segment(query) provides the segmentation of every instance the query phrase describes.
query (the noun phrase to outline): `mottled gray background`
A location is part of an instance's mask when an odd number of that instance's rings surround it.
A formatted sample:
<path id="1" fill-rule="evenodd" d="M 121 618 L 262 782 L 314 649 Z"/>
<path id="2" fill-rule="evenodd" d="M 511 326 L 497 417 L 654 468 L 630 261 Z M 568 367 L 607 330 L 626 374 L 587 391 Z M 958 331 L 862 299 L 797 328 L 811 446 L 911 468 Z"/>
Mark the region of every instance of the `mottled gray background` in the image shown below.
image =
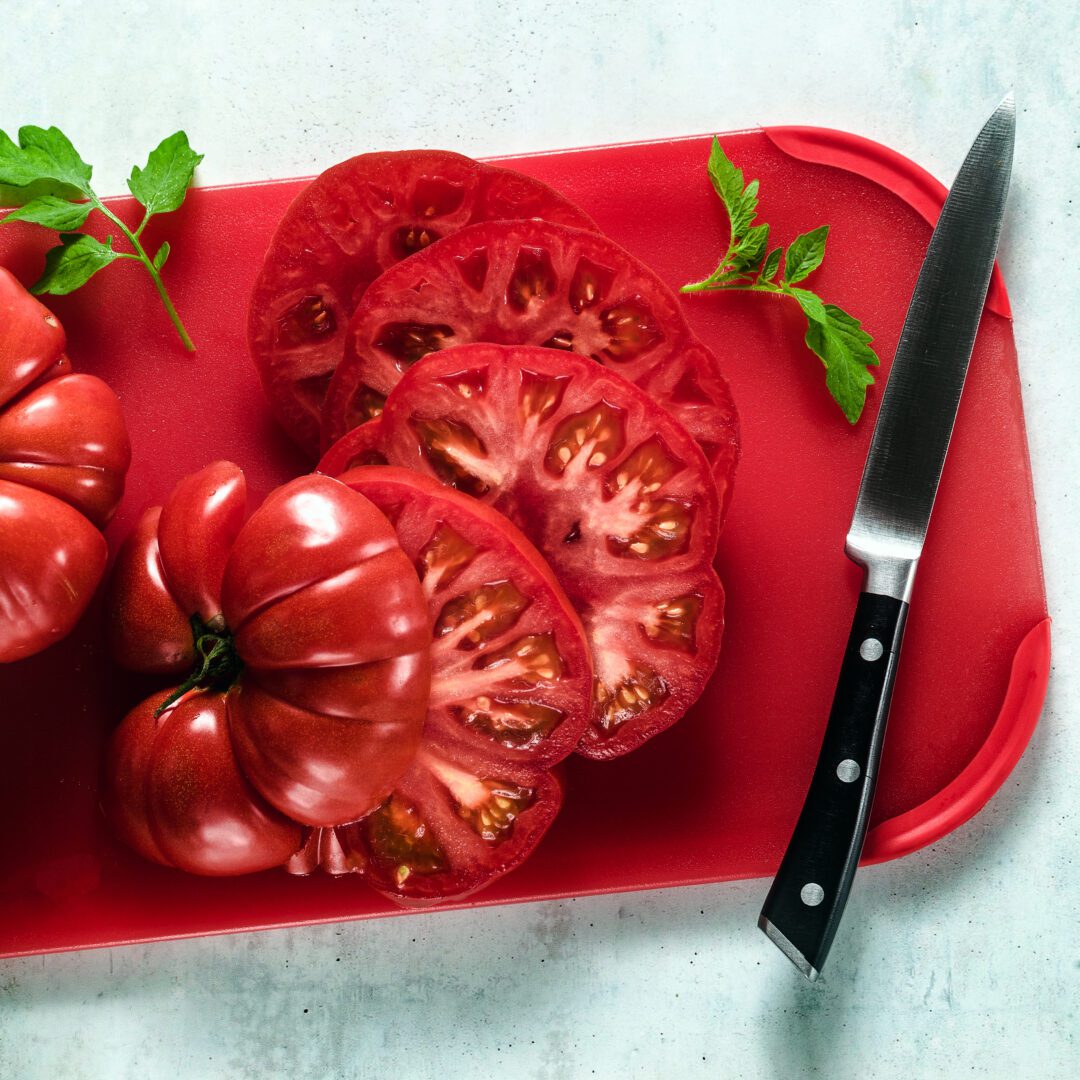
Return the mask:
<path id="1" fill-rule="evenodd" d="M 445 146 L 482 155 L 743 127 L 763 122 L 805 122 L 860 131 L 899 148 L 948 181 L 984 117 L 1011 85 L 1019 104 L 1019 151 L 1001 259 L 1013 300 L 1055 639 L 1055 667 L 1048 706 L 1029 752 L 985 812 L 934 848 L 862 874 L 822 986 L 808 987 L 753 927 L 764 886 L 759 882 L 398 919 L 0 962 L 0 1075 L 4 1080 L 387 1077 L 892 1077 L 1060 1077 L 1077 1075 L 1080 887 L 1078 596 L 1080 301 L 1074 192 L 1080 182 L 1080 37 L 1074 3 L 671 2 L 505 3 L 187 4 L 23 3 L 0 14 L 0 127 L 59 123 L 97 166 L 98 191 L 120 191 L 131 161 L 179 125 L 206 154 L 201 184 L 312 173 L 361 147 Z"/>

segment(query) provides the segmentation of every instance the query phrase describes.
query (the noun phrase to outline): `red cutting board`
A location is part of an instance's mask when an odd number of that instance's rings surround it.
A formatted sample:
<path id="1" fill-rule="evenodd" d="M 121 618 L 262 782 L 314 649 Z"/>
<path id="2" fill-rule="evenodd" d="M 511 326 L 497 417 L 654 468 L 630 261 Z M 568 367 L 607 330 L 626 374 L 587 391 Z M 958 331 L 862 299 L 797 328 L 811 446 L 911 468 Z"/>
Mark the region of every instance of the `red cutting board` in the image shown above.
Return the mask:
<path id="1" fill-rule="evenodd" d="M 805 128 L 725 135 L 726 152 L 761 185 L 761 214 L 780 244 L 821 223 L 831 223 L 827 257 L 811 285 L 864 321 L 884 362 L 861 423 L 851 429 L 826 393 L 820 364 L 805 348 L 795 306 L 763 296 L 698 296 L 685 300 L 690 324 L 721 358 L 741 412 L 744 451 L 718 562 L 728 593 L 728 625 L 719 667 L 702 700 L 680 724 L 629 757 L 607 764 L 570 761 L 567 807 L 531 861 L 475 900 L 482 904 L 753 877 L 774 870 L 798 812 L 820 741 L 859 585 L 859 573 L 843 556 L 843 543 L 884 380 L 943 190 L 928 175 L 892 152 L 856 137 Z M 1026 745 L 1042 703 L 1049 665 L 1049 636 L 1021 400 L 1007 299 L 999 276 L 983 320 L 914 596 L 866 859 L 890 859 L 932 842 L 976 812 L 1002 781 Z M 201 879 L 146 864 L 113 841 L 97 811 L 97 776 L 106 733 L 148 685 L 112 668 L 102 648 L 100 599 L 71 638 L 36 658 L 0 669 L 0 727 L 5 735 L 0 810 L 6 837 L 0 856 L 0 954 L 8 955 L 386 914 L 395 910 L 356 879 L 293 878 L 280 871 L 226 880 Z M 270 419 L 244 344 L 248 292 L 276 222 L 302 180 L 192 191 L 184 208 L 148 229 L 151 248 L 167 235 L 173 247 L 166 280 L 200 351 L 183 353 L 142 271 L 134 264 L 115 264 L 73 297 L 49 299 L 67 330 L 74 365 L 107 378 L 123 399 L 135 452 L 125 500 L 108 536 L 114 550 L 145 505 L 160 502 L 178 478 L 216 458 L 231 458 L 247 471 L 256 499 L 305 467 Z M 605 230 L 675 286 L 709 273 L 726 243 L 725 217 L 706 180 L 707 137 L 520 157 L 507 163 L 546 180 L 586 209 Z M 30 282 L 52 235 L 19 223 L 0 230 L 0 261 Z"/>

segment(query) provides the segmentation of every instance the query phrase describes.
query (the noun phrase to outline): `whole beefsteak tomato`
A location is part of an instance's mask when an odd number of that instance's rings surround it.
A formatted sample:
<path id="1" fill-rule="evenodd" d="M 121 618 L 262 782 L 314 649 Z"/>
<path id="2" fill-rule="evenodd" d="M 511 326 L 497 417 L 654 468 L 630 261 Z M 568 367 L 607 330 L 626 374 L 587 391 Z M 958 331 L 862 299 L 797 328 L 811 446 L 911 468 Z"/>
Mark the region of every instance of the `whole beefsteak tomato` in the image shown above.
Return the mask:
<path id="1" fill-rule="evenodd" d="M 163 507 L 148 509 L 120 553 L 113 582 L 110 627 L 112 654 L 123 665 L 139 671 L 189 675 L 167 699 L 137 708 L 120 728 L 112 746 L 106 784 L 122 836 L 151 834 L 168 862 L 188 869 L 214 862 L 213 873 L 242 872 L 253 867 L 243 858 L 231 872 L 205 848 L 230 830 L 205 827 L 218 816 L 244 835 L 269 830 L 275 855 L 282 825 L 261 802 L 306 825 L 331 825 L 356 820 L 384 800 L 415 754 L 425 716 L 429 687 L 429 618 L 417 575 L 385 517 L 363 496 L 325 475 L 303 476 L 277 489 L 245 523 L 246 486 L 242 471 L 231 463 L 217 462 L 181 481 Z M 236 763 L 221 764 L 225 727 Z M 247 797 L 244 777 L 261 799 Z M 134 785 L 139 798 L 121 796 Z"/>
<path id="2" fill-rule="evenodd" d="M 66 637 L 85 610 L 104 572 L 108 549 L 99 529 L 110 519 L 122 495 L 130 456 L 128 436 L 118 398 L 104 382 L 90 375 L 73 374 L 65 352 L 65 334 L 55 316 L 24 289 L 9 272 L 0 267 L 0 663 L 21 660 Z"/>

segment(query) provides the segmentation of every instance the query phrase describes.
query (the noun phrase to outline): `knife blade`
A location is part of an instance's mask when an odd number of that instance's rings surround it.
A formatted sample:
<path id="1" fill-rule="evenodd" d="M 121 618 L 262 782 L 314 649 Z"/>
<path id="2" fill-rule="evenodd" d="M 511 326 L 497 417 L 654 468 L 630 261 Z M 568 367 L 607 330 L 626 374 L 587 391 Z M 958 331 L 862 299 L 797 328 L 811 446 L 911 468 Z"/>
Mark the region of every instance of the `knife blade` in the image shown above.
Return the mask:
<path id="1" fill-rule="evenodd" d="M 863 568 L 864 578 L 818 760 L 802 810 L 757 922 L 762 930 L 811 982 L 818 979 L 842 916 L 865 840 L 900 650 L 911 594 L 993 267 L 1010 179 L 1015 135 L 1015 108 L 1011 92 L 988 119 L 964 160 L 935 227 L 914 290 L 879 411 L 845 547 L 846 555 Z"/>

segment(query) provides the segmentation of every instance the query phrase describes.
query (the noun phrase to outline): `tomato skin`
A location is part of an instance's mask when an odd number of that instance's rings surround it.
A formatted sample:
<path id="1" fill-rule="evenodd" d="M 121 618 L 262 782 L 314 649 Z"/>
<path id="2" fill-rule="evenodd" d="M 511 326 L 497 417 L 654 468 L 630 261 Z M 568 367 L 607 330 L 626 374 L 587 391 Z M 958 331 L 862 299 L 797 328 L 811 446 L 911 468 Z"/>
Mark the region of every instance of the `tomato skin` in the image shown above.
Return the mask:
<path id="1" fill-rule="evenodd" d="M 130 446 L 118 400 L 112 390 L 101 380 L 87 374 L 69 374 L 51 380 L 29 391 L 0 413 L 0 444 L 4 460 L 0 460 L 0 478 L 39 489 L 74 507 L 100 528 L 110 520 L 122 496 L 126 471 L 130 463 Z"/>
<path id="2" fill-rule="evenodd" d="M 121 498 L 131 451 L 119 401 L 106 384 L 93 376 L 73 374 L 64 351 L 65 339 L 60 323 L 5 270 L 0 267 L 0 663 L 19 660 L 45 648 L 69 633 L 87 606 L 104 571 L 107 549 L 98 529 L 109 521 Z"/>
<path id="3" fill-rule="evenodd" d="M 111 741 L 106 762 L 105 813 L 121 838 L 144 857 L 191 873 L 218 876 L 256 872 L 281 864 L 300 844 L 301 828 L 265 803 L 239 771 L 229 740 L 224 697 L 214 693 L 191 693 L 155 718 L 154 712 L 164 698 L 159 694 L 144 700 L 125 717 Z"/>
<path id="4" fill-rule="evenodd" d="M 9 271 L 0 266 L 0 403 L 9 401 L 45 372 L 64 353 L 65 335 L 59 321 L 42 304 L 29 294 Z"/>
<path id="5" fill-rule="evenodd" d="M 395 778 L 407 769 L 420 742 L 420 728 L 415 722 L 403 723 L 401 717 L 412 718 L 423 715 L 430 669 L 426 652 L 417 652 L 389 663 L 383 699 L 352 707 L 354 716 L 328 716 L 309 708 L 302 708 L 267 692 L 254 679 L 233 691 L 228 698 L 229 721 L 235 752 L 249 780 L 275 805 L 305 824 L 329 825 L 353 821 L 385 799 Z"/>
<path id="6" fill-rule="evenodd" d="M 125 668 L 151 674 L 182 674 L 190 669 L 196 656 L 189 618 L 176 601 L 164 576 L 158 538 L 158 528 L 163 508 L 154 507 L 146 510 L 120 548 L 110 581 L 107 606 L 111 614 L 107 627 L 110 652 L 114 660 Z"/>
<path id="7" fill-rule="evenodd" d="M 246 507 L 246 481 L 241 470 L 231 462 L 214 462 L 202 470 L 179 481 L 162 510 L 157 532 L 162 562 L 169 566 L 173 594 L 180 609 L 190 615 L 197 614 L 208 624 L 222 616 L 222 583 L 229 554 L 244 522 Z"/>
<path id="8" fill-rule="evenodd" d="M 110 604 L 110 638 L 115 658 L 138 670 L 176 675 L 192 666 L 196 632 L 204 635 L 201 651 L 219 650 L 228 661 L 199 698 L 220 700 L 239 769 L 264 799 L 283 814 L 308 825 L 332 825 L 358 818 L 384 798 L 417 749 L 431 677 L 426 647 L 430 632 L 426 607 L 414 572 L 385 518 L 370 502 L 337 481 L 322 475 L 303 476 L 275 491 L 243 524 L 244 486 L 242 472 L 229 462 L 216 462 L 181 482 L 163 508 L 147 511 L 119 557 Z"/>
<path id="9" fill-rule="evenodd" d="M 348 319 L 367 286 L 382 272 L 424 245 L 478 221 L 540 217 L 586 229 L 596 229 L 592 218 L 544 184 L 524 175 L 445 151 L 417 150 L 361 154 L 324 171 L 296 196 L 275 231 L 252 295 L 248 322 L 250 350 L 276 419 L 313 460 L 319 453 L 319 414 L 327 383 L 341 357 Z"/>
<path id="10" fill-rule="evenodd" d="M 102 534 L 78 511 L 47 494 L 0 479 L 0 662 L 11 662 L 30 656 L 66 636 L 81 616 L 94 593 L 106 565 L 107 547 Z"/>

